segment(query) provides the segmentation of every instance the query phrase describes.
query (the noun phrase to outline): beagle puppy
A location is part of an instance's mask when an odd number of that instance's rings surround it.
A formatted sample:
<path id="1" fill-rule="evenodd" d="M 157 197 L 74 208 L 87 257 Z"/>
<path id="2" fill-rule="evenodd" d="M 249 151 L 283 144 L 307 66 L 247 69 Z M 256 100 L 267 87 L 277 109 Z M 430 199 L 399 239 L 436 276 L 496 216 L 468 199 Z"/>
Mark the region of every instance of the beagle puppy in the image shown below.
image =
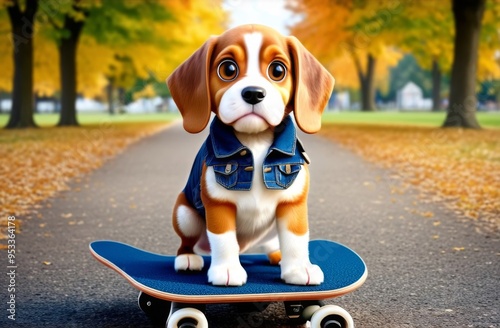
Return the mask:
<path id="1" fill-rule="evenodd" d="M 293 112 L 298 128 L 307 133 L 316 133 L 321 127 L 321 116 L 333 89 L 334 78 L 304 47 L 295 37 L 285 37 L 269 27 L 257 25 L 244 25 L 229 30 L 219 36 L 212 37 L 173 72 L 166 81 L 172 96 L 182 115 L 184 129 L 191 133 L 199 133 L 208 125 L 212 113 L 216 114 L 210 126 L 210 133 L 197 155 L 186 186 L 178 197 L 173 210 L 173 228 L 182 240 L 175 261 L 175 269 L 195 271 L 203 269 L 204 261 L 200 254 L 211 254 L 211 261 L 207 280 L 214 285 L 237 286 L 247 283 L 247 274 L 239 260 L 239 254 L 248 251 L 259 251 L 268 254 L 270 262 L 281 266 L 281 277 L 287 284 L 308 285 L 322 284 L 324 277 L 321 268 L 310 263 L 308 251 L 309 237 L 307 199 L 309 184 L 308 158 L 296 134 L 296 128 L 289 114 Z"/>

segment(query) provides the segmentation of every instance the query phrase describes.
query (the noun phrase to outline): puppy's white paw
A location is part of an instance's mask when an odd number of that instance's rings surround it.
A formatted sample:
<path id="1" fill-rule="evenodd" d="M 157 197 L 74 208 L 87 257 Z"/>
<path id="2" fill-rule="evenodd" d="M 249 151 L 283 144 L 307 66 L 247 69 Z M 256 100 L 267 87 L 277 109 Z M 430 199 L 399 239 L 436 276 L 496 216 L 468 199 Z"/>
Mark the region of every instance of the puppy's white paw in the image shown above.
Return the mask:
<path id="1" fill-rule="evenodd" d="M 208 281 L 214 285 L 223 286 L 241 286 L 246 283 L 247 279 L 247 274 L 242 265 L 238 263 L 233 265 L 212 265 L 208 271 Z"/>
<path id="2" fill-rule="evenodd" d="M 184 254 L 177 256 L 175 260 L 175 270 L 178 271 L 200 271 L 202 270 L 204 265 L 204 261 L 202 257 L 200 255 L 194 254 Z"/>
<path id="3" fill-rule="evenodd" d="M 282 269 L 281 277 L 287 284 L 302 285 L 317 285 L 321 284 L 324 280 L 324 275 L 320 267 L 316 265 L 310 264 L 295 264 Z"/>

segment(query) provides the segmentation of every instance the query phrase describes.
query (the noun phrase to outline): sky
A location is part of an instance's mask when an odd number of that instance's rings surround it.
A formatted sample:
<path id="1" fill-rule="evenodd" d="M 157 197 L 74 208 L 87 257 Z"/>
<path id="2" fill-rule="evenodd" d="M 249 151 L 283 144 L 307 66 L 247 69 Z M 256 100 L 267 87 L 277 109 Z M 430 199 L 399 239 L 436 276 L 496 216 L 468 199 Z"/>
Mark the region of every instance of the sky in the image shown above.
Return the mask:
<path id="1" fill-rule="evenodd" d="M 226 0 L 224 3 L 224 8 L 230 12 L 231 18 L 230 27 L 234 27 L 240 25 L 252 23 L 267 25 L 277 30 L 283 34 L 288 36 L 289 32 L 287 25 L 291 25 L 294 21 L 294 14 L 285 8 L 285 4 L 286 0 Z"/>

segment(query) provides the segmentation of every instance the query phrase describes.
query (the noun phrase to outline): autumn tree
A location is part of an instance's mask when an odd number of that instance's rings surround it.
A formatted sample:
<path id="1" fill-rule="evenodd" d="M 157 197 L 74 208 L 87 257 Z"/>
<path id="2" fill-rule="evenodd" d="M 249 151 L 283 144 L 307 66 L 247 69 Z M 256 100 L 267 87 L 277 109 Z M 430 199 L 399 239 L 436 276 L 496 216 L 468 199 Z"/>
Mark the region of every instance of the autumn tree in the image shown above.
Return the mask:
<path id="1" fill-rule="evenodd" d="M 58 45 L 60 75 L 61 79 L 61 113 L 58 126 L 78 125 L 76 111 L 77 81 L 77 51 L 82 32 L 94 38 L 99 43 L 104 43 L 110 46 L 118 47 L 128 43 L 139 42 L 144 42 L 151 39 L 151 31 L 149 26 L 143 23 L 143 18 L 148 16 L 148 24 L 158 20 L 164 20 L 169 18 L 167 8 L 155 1 L 133 2 L 111 2 L 91 0 L 73 0 L 56 8 L 49 7 L 45 10 L 51 10 L 55 13 L 49 16 L 48 21 L 54 31 L 55 39 Z"/>
<path id="2" fill-rule="evenodd" d="M 76 67 L 77 48 L 84 24 L 86 18 L 89 14 L 89 10 L 79 5 L 81 1 L 75 0 L 71 5 L 70 10 L 64 14 L 63 21 L 61 28 L 63 33 L 58 42 L 58 46 L 61 89 L 61 111 L 58 126 L 67 126 L 78 125 L 76 113 L 76 99 L 77 93 L 76 78 L 77 74 Z"/>
<path id="3" fill-rule="evenodd" d="M 120 62 L 115 61 L 112 65 L 112 71 L 108 71 L 107 77 L 113 79 L 114 87 L 118 88 L 119 100 L 124 101 L 123 89 L 130 89 L 129 100 L 142 94 L 150 96 L 154 94 L 166 96 L 169 90 L 165 87 L 165 80 L 175 68 L 187 58 L 212 35 L 221 34 L 226 28 L 227 14 L 222 8 L 222 0 L 199 0 L 179 1 L 170 1 L 168 7 L 173 19 L 152 22 L 148 22 L 148 30 L 157 40 L 129 43 L 121 47 L 117 54 L 117 58 L 122 58 Z"/>
<path id="4" fill-rule="evenodd" d="M 455 27 L 454 59 L 452 67 L 449 103 L 448 113 L 443 126 L 450 127 L 480 128 L 475 115 L 477 105 L 476 94 L 476 79 L 478 56 L 478 51 L 481 28 L 486 2 L 486 0 L 453 0 L 452 5 Z"/>
<path id="5" fill-rule="evenodd" d="M 336 86 L 359 87 L 361 91 L 361 109 L 369 111 L 375 110 L 375 91 L 377 83 L 387 85 L 387 81 L 383 81 L 388 67 L 396 64 L 401 55 L 389 46 L 388 39 L 395 38 L 396 34 L 388 34 L 388 28 L 393 16 L 400 13 L 400 8 L 391 1 L 371 1 L 337 0 L 331 1 L 317 0 L 288 1 L 289 8 L 303 18 L 292 27 L 291 31 L 304 43 L 309 50 L 315 54 L 325 66 L 331 70 L 336 79 Z"/>
<path id="6" fill-rule="evenodd" d="M 500 10 L 500 2 L 492 0 L 472 1 L 451 1 L 443 2 L 419 0 L 415 0 L 408 5 L 400 20 L 396 21 L 393 28 L 402 31 L 403 38 L 398 46 L 412 53 L 424 68 L 431 69 L 431 61 L 434 81 L 433 96 L 435 110 L 439 99 L 439 81 L 443 67 L 446 72 L 451 66 L 451 80 L 448 113 L 443 126 L 456 126 L 470 128 L 480 128 L 476 118 L 477 99 L 476 101 L 477 82 L 500 77 L 500 65 L 495 59 L 495 53 L 498 49 L 499 40 L 498 31 L 500 27 L 498 19 Z"/>
<path id="7" fill-rule="evenodd" d="M 108 104 L 108 111 L 112 116 L 116 111 L 115 105 L 118 101 L 118 105 L 122 105 L 125 93 L 124 90 L 133 86 L 137 77 L 137 73 L 135 69 L 131 57 L 125 56 L 115 55 L 116 63 L 109 66 L 109 68 L 105 75 L 108 82 L 106 89 Z"/>
<path id="8" fill-rule="evenodd" d="M 432 72 L 432 109 L 435 111 L 440 110 L 441 104 L 441 87 L 443 74 L 448 71 L 452 61 L 453 37 L 453 27 L 450 2 L 445 1 L 416 1 L 407 3 L 400 15 L 394 16 L 389 28 L 395 33 L 399 33 L 400 37 L 396 39 L 394 45 L 405 52 L 411 53 L 416 59 L 422 68 Z"/>
<path id="9" fill-rule="evenodd" d="M 23 7 L 18 0 L 0 2 L 0 6 L 6 6 L 11 27 L 11 36 L 14 66 L 12 96 L 12 107 L 10 117 L 6 127 L 9 128 L 17 128 L 32 127 L 36 126 L 33 117 L 33 37 L 35 33 L 35 18 L 38 8 L 38 0 L 26 0 Z"/>
<path id="10" fill-rule="evenodd" d="M 106 88 L 113 80 L 112 89 L 117 88 L 119 93 L 135 85 L 136 80 L 144 81 L 137 91 L 144 88 L 149 81 L 161 81 L 162 87 L 166 90 L 164 80 L 173 70 L 211 35 L 221 33 L 226 27 L 227 15 L 222 8 L 220 0 L 193 0 L 189 1 L 173 0 L 122 1 L 116 2 L 97 0 L 73 0 L 61 2 L 39 2 L 36 36 L 34 40 L 34 92 L 39 95 L 52 96 L 60 90 L 62 94 L 71 94 L 64 99 L 74 98 L 70 101 L 63 101 L 61 120 L 70 124 L 76 124 L 76 111 L 66 109 L 74 107 L 76 93 L 82 94 L 87 97 L 104 97 Z M 10 57 L 13 50 L 11 43 L 0 43 L 0 59 L 2 63 L 2 74 L 0 78 L 0 90 L 12 92 L 13 61 Z M 72 56 L 61 55 L 64 42 L 74 43 L 74 24 L 84 24 L 78 33 L 77 45 L 74 49 L 76 60 L 72 60 Z M 10 31 L 6 11 L 0 11 L 0 30 Z M 62 76 L 75 76 L 76 84 L 70 88 L 64 87 L 74 85 L 61 80 L 70 79 Z M 67 59 L 65 63 L 71 62 L 74 69 L 66 70 L 67 64 L 62 64 L 63 58 Z M 32 91 L 27 99 L 33 99 Z"/>
<path id="11" fill-rule="evenodd" d="M 72 59 L 69 71 L 69 76 L 75 76 L 76 81 L 81 81 L 79 90 L 88 90 L 100 84 L 95 82 L 105 79 L 108 92 L 108 100 L 110 104 L 110 112 L 114 112 L 113 103 L 115 88 L 121 90 L 132 86 L 134 79 L 155 76 L 160 72 L 167 74 L 158 76 L 162 81 L 179 62 L 178 57 L 187 51 L 191 52 L 197 47 L 212 33 L 220 32 L 226 17 L 221 10 L 213 7 L 218 1 L 207 2 L 202 0 L 183 1 L 179 0 L 111 2 L 92 0 L 81 1 L 73 0 L 72 6 L 63 13 L 64 22 L 70 21 L 84 25 L 79 32 L 81 36 L 77 58 L 81 62 L 85 61 L 88 65 L 82 65 Z M 62 106 L 60 125 L 73 125 L 76 120 L 76 111 L 69 104 L 69 99 L 67 104 Z M 52 27 L 56 32 L 56 40 L 64 40 L 72 31 L 60 23 L 61 17 L 58 22 L 52 22 Z M 77 91 L 75 86 L 69 96 L 74 105 Z M 63 77 L 66 66 L 61 64 L 60 70 Z M 83 72 L 76 75 L 76 67 L 80 67 Z M 64 82 L 62 77 L 62 97 L 64 97 Z M 64 112 L 68 112 L 68 120 L 64 120 Z M 97 59 L 95 53 L 101 54 L 102 58 Z M 203 41 L 199 40 L 198 36 L 202 37 Z M 86 78 L 80 79 L 80 74 Z M 64 55 L 60 52 L 60 58 Z"/>

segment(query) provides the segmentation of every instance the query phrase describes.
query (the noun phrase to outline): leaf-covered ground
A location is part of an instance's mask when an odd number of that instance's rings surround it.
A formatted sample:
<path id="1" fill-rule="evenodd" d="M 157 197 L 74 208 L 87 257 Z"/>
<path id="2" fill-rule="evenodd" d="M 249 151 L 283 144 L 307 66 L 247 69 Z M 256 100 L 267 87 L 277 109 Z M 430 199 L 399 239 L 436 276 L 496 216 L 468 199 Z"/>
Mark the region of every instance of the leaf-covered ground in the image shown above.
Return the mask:
<path id="1" fill-rule="evenodd" d="M 0 130 L 0 226 L 5 229 L 8 215 L 35 215 L 36 204 L 62 190 L 67 190 L 69 180 L 99 167 L 108 159 L 116 155 L 129 145 L 143 137 L 159 131 L 168 125 L 164 121 L 153 123 L 141 123 L 103 124 L 78 127 L 50 128 L 11 130 Z M 5 238 L 6 234 L 2 231 L 0 238 Z"/>
<path id="2" fill-rule="evenodd" d="M 479 219 L 488 223 L 489 228 L 499 231 L 500 225 L 500 130 L 479 130 L 447 129 L 406 126 L 389 126 L 354 124 L 327 124 L 322 127 L 321 133 L 326 136 L 357 152 L 367 159 L 395 170 L 406 182 L 417 186 L 422 192 L 423 200 L 441 201 L 458 214 L 474 219 Z M 433 212 L 426 215 L 432 216 Z"/>

